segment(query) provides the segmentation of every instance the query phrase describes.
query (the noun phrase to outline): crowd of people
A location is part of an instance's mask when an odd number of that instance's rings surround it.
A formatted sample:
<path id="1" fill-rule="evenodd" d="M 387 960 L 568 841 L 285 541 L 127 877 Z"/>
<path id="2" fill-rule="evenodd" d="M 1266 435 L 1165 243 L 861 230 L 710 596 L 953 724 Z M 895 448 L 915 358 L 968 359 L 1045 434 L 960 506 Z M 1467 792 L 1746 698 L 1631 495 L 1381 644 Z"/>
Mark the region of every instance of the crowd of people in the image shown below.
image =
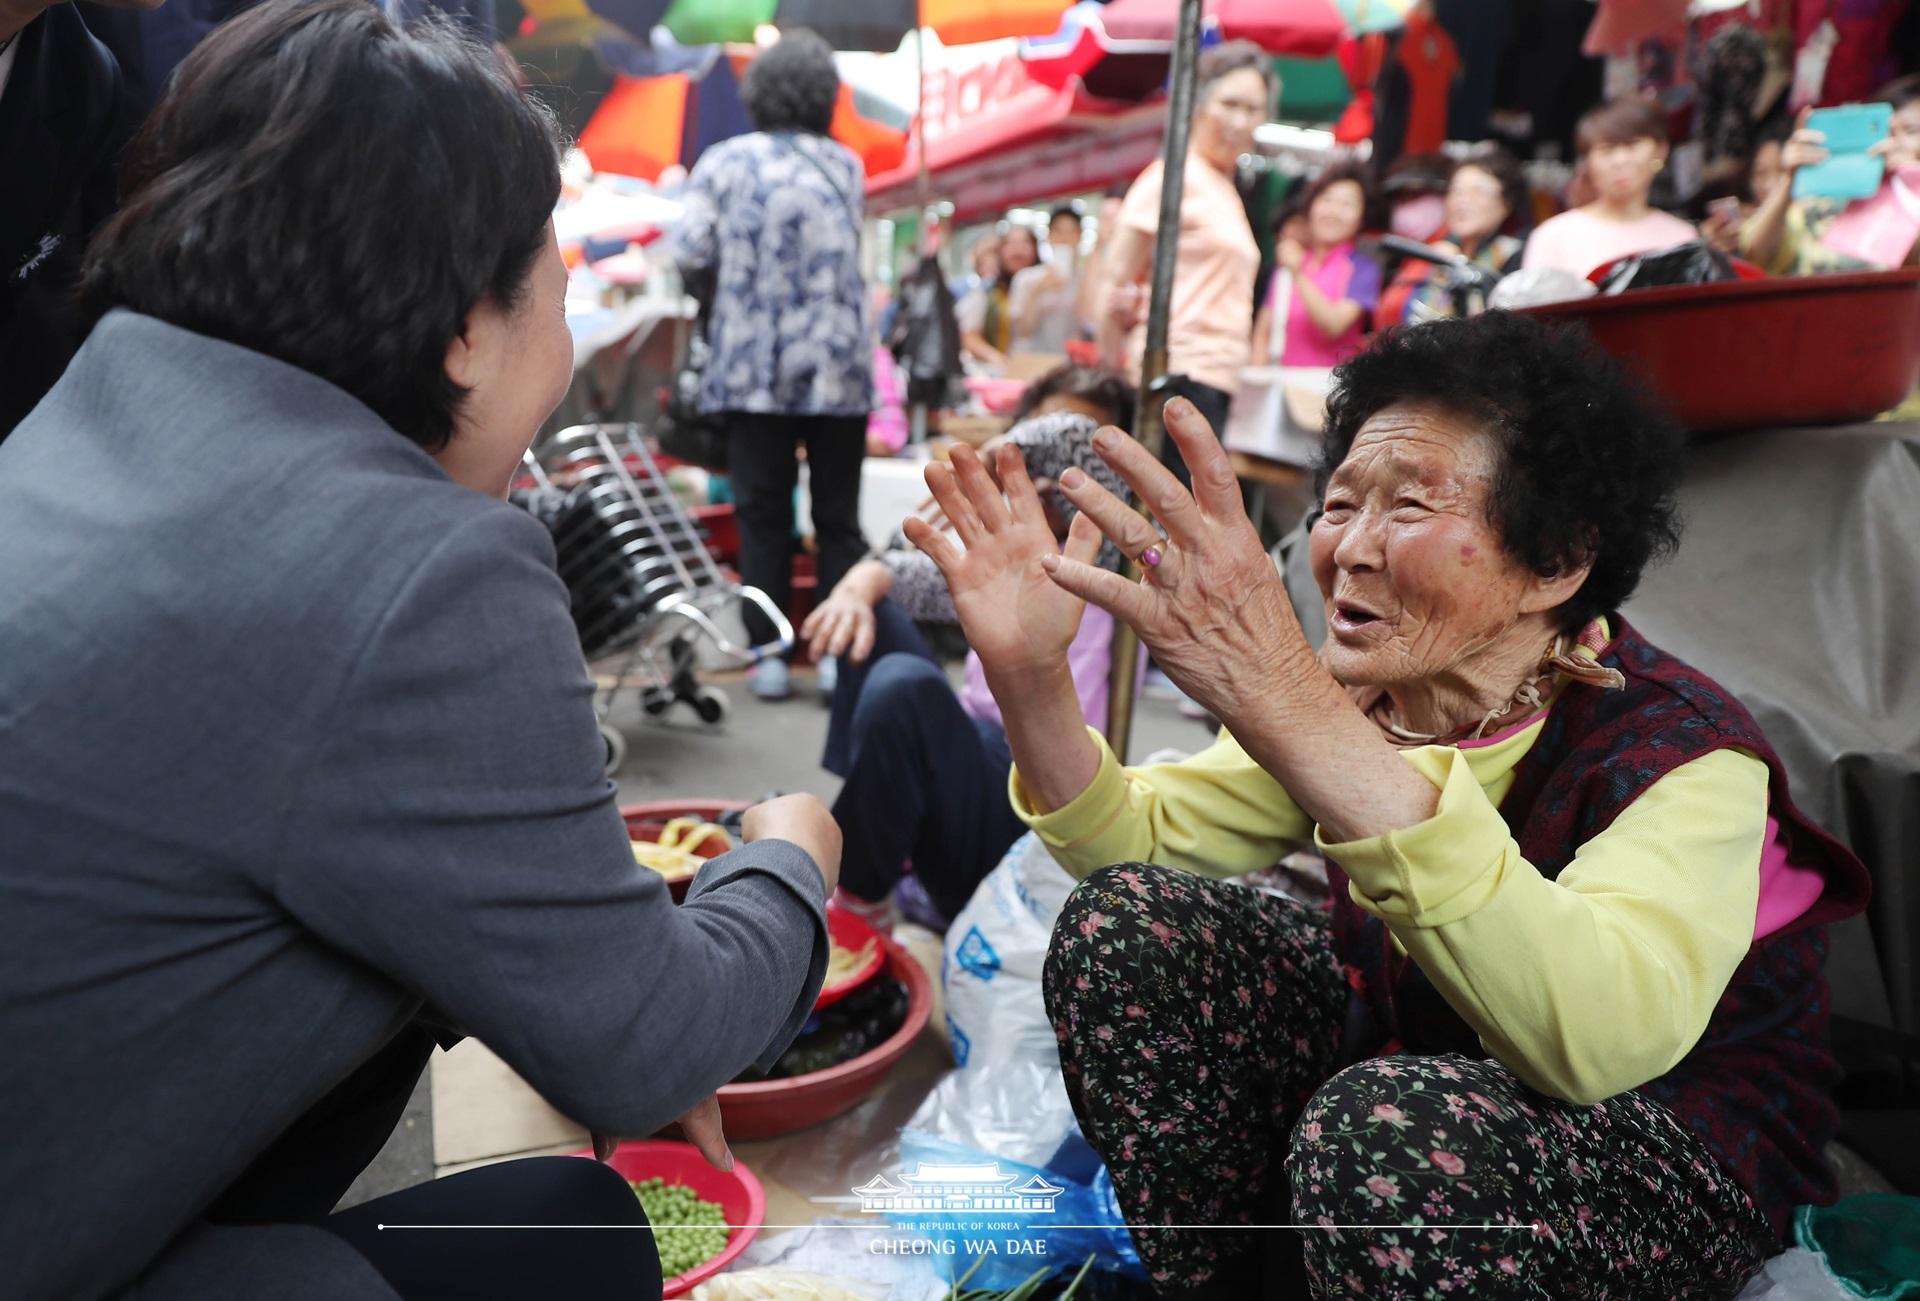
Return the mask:
<path id="1" fill-rule="evenodd" d="M 3 336 L 45 344 L 6 378 L 18 423 L 0 428 L 0 1102 L 24 1123 L 0 1153 L 0 1252 L 22 1297 L 478 1297 L 659 1295 L 652 1236 L 530 1226 L 645 1226 L 627 1181 L 591 1160 L 515 1160 L 335 1210 L 394 1127 L 434 1047 L 477 1036 L 566 1115 L 607 1136 L 680 1129 L 717 1166 L 732 1167 L 713 1093 L 750 1063 L 771 1066 L 807 1023 L 827 972 L 829 899 L 884 923 L 908 873 L 937 925 L 955 914 L 1015 839 L 1030 830 L 1076 884 L 1051 938 L 1043 991 L 1073 1112 L 1105 1164 L 1157 1295 L 1189 1298 L 1370 1293 L 1731 1296 L 1784 1241 L 1796 1206 L 1834 1198 L 1824 928 L 1864 907 L 1866 869 L 1794 804 L 1782 760 L 1732 693 L 1639 635 L 1619 609 L 1677 542 L 1682 432 L 1583 337 L 1489 307 L 1485 285 L 1511 271 L 1585 278 L 1612 260 L 1700 238 L 1779 271 L 1912 262 L 1852 205 L 1793 199 L 1790 181 L 1826 144 L 1804 119 L 1755 150 L 1744 191 L 1700 225 L 1652 203 L 1670 152 L 1665 117 L 1637 100 L 1605 104 L 1581 120 L 1579 193 L 1539 224 L 1520 166 L 1492 147 L 1375 176 L 1356 161 L 1321 168 L 1277 221 L 1269 276 L 1234 175 L 1279 92 L 1267 57 L 1233 41 L 1203 53 L 1177 233 L 1164 461 L 1130 438 L 1164 174 L 1156 162 L 1087 224 L 1071 205 L 975 243 L 951 324 L 972 365 L 1075 352 L 1028 386 L 1003 438 L 925 469 L 933 504 L 902 523 L 907 548 L 869 555 L 857 521 L 862 457 L 873 448 L 875 328 L 860 270 L 861 169 L 827 134 L 840 86 L 826 43 L 791 32 L 756 58 L 742 90 L 754 130 L 707 150 L 690 173 L 671 253 L 700 294 L 707 355 L 692 402 L 723 428 L 746 580 L 786 604 L 804 457 L 825 596 L 799 635 L 836 668 L 824 765 L 845 779 L 838 802 L 775 797 L 745 813 L 741 846 L 705 865 L 680 903 L 632 854 L 551 536 L 503 498 L 573 375 L 555 210 L 563 144 L 555 120 L 473 35 L 356 0 L 245 7 L 188 52 L 123 150 L 103 116 L 46 204 L 59 237 L 15 277 L 69 275 L 77 295 L 7 293 Z M 1248 364 L 1333 370 L 1308 558 L 1329 640 L 1317 651 L 1245 507 L 1220 436 Z M 1189 759 L 1130 767 L 1099 733 L 1121 625 L 1222 729 Z M 44 88 L 60 45 L 112 67 L 67 13 L 27 0 L 0 10 L 0 77 Z M 1920 78 L 1891 84 L 1882 201 L 1904 212 L 1920 165 Z M 1227 883 L 1304 846 L 1324 855 L 1334 896 L 1326 909 Z M 925 624 L 957 625 L 970 651 L 957 691 L 927 647 Z M 765 660 L 755 690 L 785 693 L 786 663 Z M 384 1225 L 461 1225 L 459 1245 Z M 117 163 L 117 194 L 88 191 L 101 157 Z"/>
<path id="2" fill-rule="evenodd" d="M 1828 156 L 1806 113 L 1764 125 L 1733 181 L 1673 211 L 1656 203 L 1671 156 L 1669 114 L 1655 101 L 1627 97 L 1592 108 L 1576 124 L 1577 167 L 1564 195 L 1536 194 L 1520 161 L 1497 143 L 1401 158 L 1380 178 L 1366 162 L 1335 158 L 1306 175 L 1279 207 L 1266 260 L 1233 178 L 1279 88 L 1257 47 L 1232 41 L 1202 52 L 1183 195 L 1170 320 L 1169 390 L 1195 402 L 1215 429 L 1224 429 L 1243 367 L 1331 368 L 1392 326 L 1472 315 L 1488 308 L 1491 287 L 1517 271 L 1533 272 L 1533 302 L 1578 295 L 1596 273 L 1634 256 L 1699 241 L 1775 275 L 1912 266 L 1920 249 L 1920 74 L 1901 77 L 1875 96 L 1892 110 L 1891 134 L 1873 151 L 1885 164 L 1878 194 L 1849 203 L 1792 197 L 1794 174 Z M 1150 254 L 1159 223 L 1160 164 L 1103 203 L 1089 234 L 1083 209 L 1063 204 L 1049 212 L 1045 236 L 1009 216 L 986 228 L 967 248 L 968 272 L 952 283 L 962 353 L 969 373 L 1004 374 L 1017 354 L 1077 354 L 1137 381 Z M 1912 218 L 1877 241 L 1848 237 L 1847 215 L 1896 204 Z M 1378 238 L 1388 233 L 1425 246 L 1424 256 Z"/>

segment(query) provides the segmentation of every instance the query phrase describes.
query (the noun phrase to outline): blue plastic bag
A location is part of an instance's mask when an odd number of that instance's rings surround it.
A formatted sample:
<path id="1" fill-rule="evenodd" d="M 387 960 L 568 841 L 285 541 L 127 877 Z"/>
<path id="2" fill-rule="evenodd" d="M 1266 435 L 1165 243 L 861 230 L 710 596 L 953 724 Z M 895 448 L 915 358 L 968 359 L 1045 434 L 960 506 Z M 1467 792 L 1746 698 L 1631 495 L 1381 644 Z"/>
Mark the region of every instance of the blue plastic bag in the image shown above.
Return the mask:
<path id="1" fill-rule="evenodd" d="M 1103 1163 L 1076 1131 L 1042 1168 L 995 1156 L 918 1130 L 906 1129 L 900 1139 L 900 1175 L 888 1181 L 901 1189 L 900 1205 L 913 1208 L 886 1210 L 889 1220 L 925 1240 L 943 1278 L 957 1280 L 979 1261 L 968 1287 L 1010 1289 L 1047 1265 L 1074 1274 L 1091 1254 L 1097 1271 L 1146 1278 Z"/>

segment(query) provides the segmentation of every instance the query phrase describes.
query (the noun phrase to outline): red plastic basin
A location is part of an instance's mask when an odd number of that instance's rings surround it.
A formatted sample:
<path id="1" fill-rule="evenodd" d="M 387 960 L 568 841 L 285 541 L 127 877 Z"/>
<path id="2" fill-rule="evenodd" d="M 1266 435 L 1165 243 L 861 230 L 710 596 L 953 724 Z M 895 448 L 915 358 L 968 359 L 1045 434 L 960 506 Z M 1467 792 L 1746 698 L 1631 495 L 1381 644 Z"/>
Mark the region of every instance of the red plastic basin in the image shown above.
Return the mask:
<path id="1" fill-rule="evenodd" d="M 886 962 L 886 946 L 884 938 L 866 921 L 841 908 L 829 906 L 825 913 L 831 941 L 848 951 L 859 952 L 870 940 L 878 941 L 871 959 L 838 980 L 824 984 L 814 1004 L 816 1011 L 840 1001 L 865 984 L 880 972 Z"/>
<path id="2" fill-rule="evenodd" d="M 1865 421 L 1903 401 L 1920 381 L 1920 267 L 1894 271 L 1766 279 L 1650 289 L 1524 309 L 1537 318 L 1584 321 L 1600 346 L 1641 376 L 1689 429 L 1705 432 Z"/>
<path id="3" fill-rule="evenodd" d="M 717 1090 L 726 1134 L 733 1139 L 761 1139 L 789 1133 L 826 1121 L 851 1109 L 866 1097 L 895 1063 L 905 1056 L 928 1021 L 931 1013 L 931 984 L 927 973 L 903 948 L 887 940 L 887 973 L 905 984 L 910 994 L 905 1022 L 893 1036 L 861 1056 L 828 1069 L 786 1079 L 727 1085 Z"/>
<path id="4" fill-rule="evenodd" d="M 620 811 L 631 839 L 657 841 L 666 824 L 675 818 L 690 817 L 717 823 L 722 815 L 749 807 L 745 801 L 701 801 L 693 800 L 645 802 L 621 806 Z M 693 877 L 667 880 L 671 896 L 676 903 L 683 901 Z M 728 851 L 717 838 L 696 848 L 696 856 L 709 859 Z"/>
<path id="5" fill-rule="evenodd" d="M 704 1280 L 724 1270 L 744 1251 L 766 1220 L 766 1201 L 763 1187 L 755 1175 L 736 1158 L 732 1172 L 715 1169 L 691 1144 L 666 1140 L 621 1142 L 607 1163 L 632 1184 L 656 1177 L 688 1187 L 698 1198 L 720 1204 L 729 1228 L 727 1246 L 704 1265 L 665 1281 L 662 1298 L 680 1297 Z M 593 1159 L 590 1149 L 572 1155 Z"/>

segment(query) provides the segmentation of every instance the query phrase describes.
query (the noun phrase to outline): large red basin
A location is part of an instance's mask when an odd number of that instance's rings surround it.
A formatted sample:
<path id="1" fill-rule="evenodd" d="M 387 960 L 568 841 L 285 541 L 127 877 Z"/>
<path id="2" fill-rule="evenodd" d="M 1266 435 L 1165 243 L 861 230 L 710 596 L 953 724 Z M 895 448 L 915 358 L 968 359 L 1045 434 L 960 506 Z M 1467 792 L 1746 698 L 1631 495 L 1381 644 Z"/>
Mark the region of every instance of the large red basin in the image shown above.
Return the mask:
<path id="1" fill-rule="evenodd" d="M 1585 321 L 1600 346 L 1640 375 L 1689 429 L 1704 432 L 1849 422 L 1868 419 L 1902 402 L 1920 382 L 1920 267 L 1895 271 L 1763 279 L 1650 289 L 1524 309 L 1538 318 Z"/>
<path id="2" fill-rule="evenodd" d="M 677 818 L 690 817 L 717 823 L 722 816 L 749 807 L 744 801 L 709 801 L 687 800 L 638 803 L 620 806 L 620 813 L 627 825 L 629 836 L 637 840 L 657 841 L 668 822 Z M 692 883 L 692 876 L 668 880 L 670 895 L 676 903 L 683 901 Z M 712 858 L 726 851 L 716 840 L 702 845 L 694 851 L 699 857 Z"/>
<path id="3" fill-rule="evenodd" d="M 924 968 L 900 946 L 887 940 L 887 974 L 907 985 L 910 1003 L 903 1024 L 893 1036 L 857 1058 L 828 1069 L 786 1079 L 727 1085 L 717 1090 L 725 1131 L 730 1138 L 745 1140 L 774 1137 L 821 1123 L 853 1108 L 871 1092 L 890 1068 L 907 1054 L 931 1016 L 931 982 Z"/>

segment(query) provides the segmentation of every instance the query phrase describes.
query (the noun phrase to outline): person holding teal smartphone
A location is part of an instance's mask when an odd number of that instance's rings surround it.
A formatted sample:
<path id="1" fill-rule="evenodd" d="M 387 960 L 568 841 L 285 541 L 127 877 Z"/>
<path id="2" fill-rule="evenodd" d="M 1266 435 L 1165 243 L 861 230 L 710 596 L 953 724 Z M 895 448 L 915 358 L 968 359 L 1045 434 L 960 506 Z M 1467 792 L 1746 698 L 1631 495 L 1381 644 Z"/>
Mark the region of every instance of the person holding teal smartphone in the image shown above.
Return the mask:
<path id="1" fill-rule="evenodd" d="M 1824 158 L 1800 169 L 1793 179 L 1792 192 L 1795 199 L 1826 198 L 1849 201 L 1871 197 L 1879 188 L 1885 175 L 1884 156 L 1890 138 L 1891 106 L 1885 103 L 1868 103 L 1813 110 L 1805 115 L 1804 130 L 1821 138 Z"/>
<path id="2" fill-rule="evenodd" d="M 1739 233 L 1740 254 L 1774 274 L 1807 274 L 1911 265 L 1920 246 L 1920 74 L 1909 74 L 1882 88 L 1873 104 L 1803 112 L 1781 154 L 1781 168 L 1790 180 L 1769 192 Z"/>

